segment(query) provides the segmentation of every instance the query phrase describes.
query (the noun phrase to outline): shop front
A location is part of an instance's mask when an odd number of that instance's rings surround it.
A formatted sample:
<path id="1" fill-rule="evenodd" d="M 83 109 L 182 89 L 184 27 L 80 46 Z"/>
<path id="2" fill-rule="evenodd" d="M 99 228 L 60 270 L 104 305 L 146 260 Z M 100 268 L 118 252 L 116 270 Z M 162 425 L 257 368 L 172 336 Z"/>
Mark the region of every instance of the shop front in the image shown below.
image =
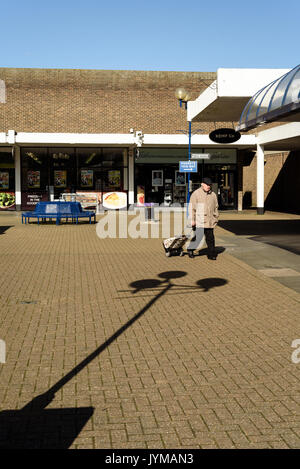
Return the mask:
<path id="1" fill-rule="evenodd" d="M 141 148 L 135 158 L 135 187 L 136 199 L 138 204 L 149 203 L 157 203 L 165 206 L 169 206 L 175 203 L 182 205 L 187 201 L 188 179 L 187 174 L 179 172 L 179 162 L 188 160 L 188 152 L 187 148 L 177 149 L 179 148 Z M 197 173 L 190 173 L 190 189 L 193 191 L 200 187 L 203 177 L 209 177 L 214 181 L 213 188 L 218 197 L 220 210 L 237 209 L 237 153 L 236 149 L 193 148 L 192 152 L 197 162 Z"/>
<path id="2" fill-rule="evenodd" d="M 15 167 L 13 155 L 12 148 L 4 148 L 0 148 L 0 211 L 8 211 L 16 209 L 15 200 Z"/>
<path id="3" fill-rule="evenodd" d="M 102 204 L 104 198 L 108 199 L 116 208 L 121 199 L 127 199 L 128 181 L 128 164 L 127 149 L 123 148 L 45 147 L 40 148 L 34 147 L 21 147 L 21 210 L 28 210 L 33 209 L 37 202 L 45 200 L 57 200 L 72 195 L 81 196 L 82 200 L 89 201 L 88 206 Z"/>

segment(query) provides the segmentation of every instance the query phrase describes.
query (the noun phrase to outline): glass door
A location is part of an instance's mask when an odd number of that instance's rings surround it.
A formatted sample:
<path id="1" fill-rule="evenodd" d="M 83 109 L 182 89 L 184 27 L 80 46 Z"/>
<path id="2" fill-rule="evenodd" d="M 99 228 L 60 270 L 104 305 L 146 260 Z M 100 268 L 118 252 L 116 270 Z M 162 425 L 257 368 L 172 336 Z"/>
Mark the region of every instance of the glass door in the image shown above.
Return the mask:
<path id="1" fill-rule="evenodd" d="M 218 191 L 218 198 L 219 208 L 222 210 L 228 210 L 232 209 L 232 210 L 236 208 L 236 204 L 235 173 L 234 171 L 221 171 L 217 173 Z"/>

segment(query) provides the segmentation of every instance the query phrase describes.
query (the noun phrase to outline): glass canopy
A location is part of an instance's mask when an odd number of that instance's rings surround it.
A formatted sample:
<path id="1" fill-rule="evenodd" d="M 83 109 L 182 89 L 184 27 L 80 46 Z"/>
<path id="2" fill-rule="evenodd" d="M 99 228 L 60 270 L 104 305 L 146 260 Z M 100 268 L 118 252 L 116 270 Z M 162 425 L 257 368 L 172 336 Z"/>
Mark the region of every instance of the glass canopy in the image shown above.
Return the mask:
<path id="1" fill-rule="evenodd" d="M 248 130 L 260 124 L 273 121 L 285 116 L 297 110 L 300 111 L 300 65 L 299 65 L 281 77 L 275 80 L 260 90 L 249 100 L 242 113 L 236 130 Z"/>

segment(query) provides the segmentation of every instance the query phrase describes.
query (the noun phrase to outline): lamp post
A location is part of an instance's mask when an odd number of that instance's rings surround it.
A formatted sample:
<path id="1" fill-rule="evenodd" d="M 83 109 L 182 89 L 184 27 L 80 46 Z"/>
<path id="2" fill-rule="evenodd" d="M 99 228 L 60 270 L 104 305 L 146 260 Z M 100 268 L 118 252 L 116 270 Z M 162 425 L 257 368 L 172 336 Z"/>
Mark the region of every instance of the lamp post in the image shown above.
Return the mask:
<path id="1" fill-rule="evenodd" d="M 187 109 L 187 104 L 190 99 L 191 101 L 191 97 L 190 93 L 183 88 L 177 88 L 175 92 L 175 95 L 179 102 L 181 108 L 184 103 L 185 109 Z M 180 130 L 180 132 L 182 132 L 188 135 L 188 159 L 190 162 L 191 156 L 191 136 L 195 134 L 203 129 L 199 129 L 195 130 L 192 134 L 191 127 L 191 121 L 188 121 L 189 126 L 187 131 Z M 188 185 L 187 200 L 187 204 L 189 204 L 190 196 L 190 172 L 188 172 Z"/>

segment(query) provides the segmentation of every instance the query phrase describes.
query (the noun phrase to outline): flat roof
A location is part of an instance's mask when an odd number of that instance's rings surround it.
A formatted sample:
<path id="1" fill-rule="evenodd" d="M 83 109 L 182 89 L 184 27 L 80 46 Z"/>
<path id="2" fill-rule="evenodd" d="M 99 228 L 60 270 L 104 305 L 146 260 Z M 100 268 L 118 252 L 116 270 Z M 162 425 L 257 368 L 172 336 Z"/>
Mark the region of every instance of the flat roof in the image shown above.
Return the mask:
<path id="1" fill-rule="evenodd" d="M 260 89 L 268 83 L 280 77 L 290 71 L 290 69 L 229 69 L 219 68 L 217 71 L 217 79 L 206 88 L 199 96 L 196 100 L 188 102 L 187 113 L 187 120 L 197 122 L 206 122 L 211 121 L 226 122 L 230 121 L 234 122 L 238 122 L 243 109 L 253 95 Z"/>

